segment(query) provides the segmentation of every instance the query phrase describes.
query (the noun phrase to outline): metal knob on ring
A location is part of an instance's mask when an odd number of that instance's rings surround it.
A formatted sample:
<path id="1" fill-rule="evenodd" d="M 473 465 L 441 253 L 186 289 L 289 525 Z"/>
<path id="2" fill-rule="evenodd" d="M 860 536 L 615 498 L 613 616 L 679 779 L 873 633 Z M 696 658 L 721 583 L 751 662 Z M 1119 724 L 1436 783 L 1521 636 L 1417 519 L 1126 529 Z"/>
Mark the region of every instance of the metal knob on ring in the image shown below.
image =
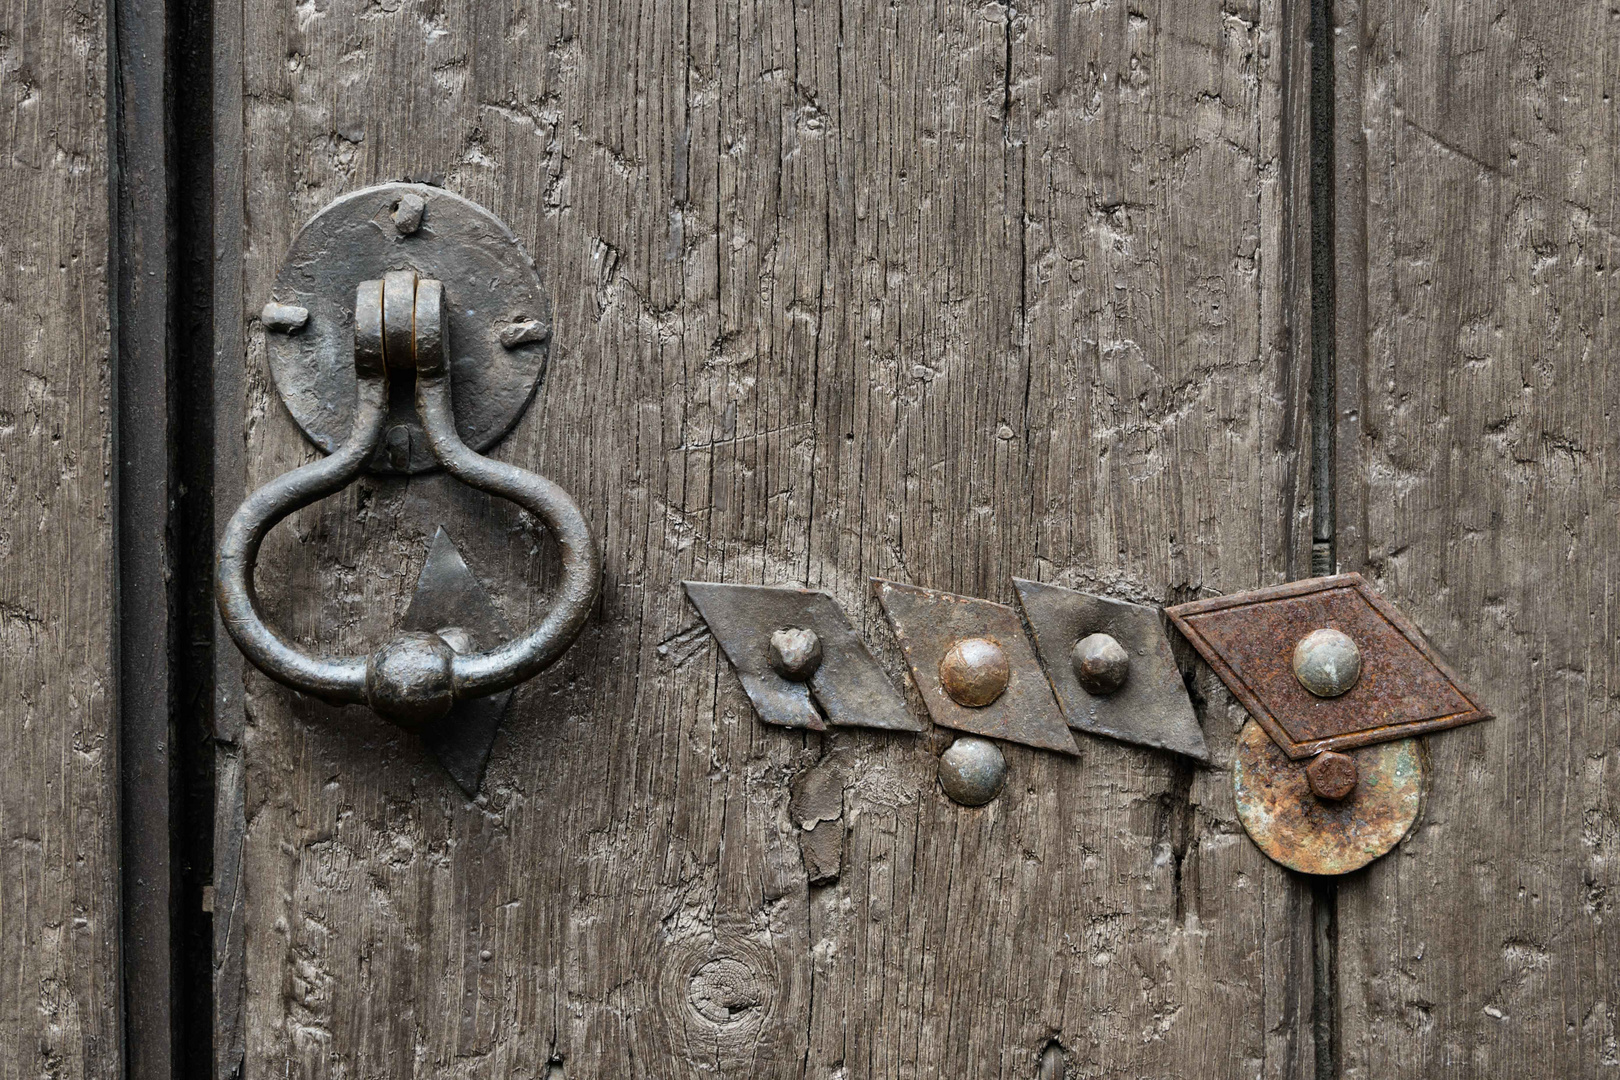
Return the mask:
<path id="1" fill-rule="evenodd" d="M 599 554 L 583 515 L 567 493 L 543 476 L 482 456 L 463 443 L 452 414 L 442 283 L 405 270 L 357 286 L 354 321 L 354 363 L 358 381 L 358 402 L 349 438 L 327 457 L 279 476 L 246 498 L 225 529 L 217 566 L 217 602 L 226 628 L 247 659 L 266 675 L 288 687 L 339 704 L 363 704 L 401 726 L 415 731 L 446 715 L 457 701 L 499 693 L 529 679 L 559 659 L 580 632 L 596 599 L 601 574 Z M 473 487 L 516 503 L 539 518 L 557 541 L 563 574 L 548 614 L 537 627 L 509 642 L 479 651 L 460 652 L 437 633 L 403 632 L 370 656 L 311 657 L 287 642 L 265 623 L 257 608 L 252 574 L 265 535 L 290 513 L 340 490 L 366 469 L 382 439 L 387 413 L 389 371 L 415 371 L 415 405 L 435 459 L 451 476 Z"/>

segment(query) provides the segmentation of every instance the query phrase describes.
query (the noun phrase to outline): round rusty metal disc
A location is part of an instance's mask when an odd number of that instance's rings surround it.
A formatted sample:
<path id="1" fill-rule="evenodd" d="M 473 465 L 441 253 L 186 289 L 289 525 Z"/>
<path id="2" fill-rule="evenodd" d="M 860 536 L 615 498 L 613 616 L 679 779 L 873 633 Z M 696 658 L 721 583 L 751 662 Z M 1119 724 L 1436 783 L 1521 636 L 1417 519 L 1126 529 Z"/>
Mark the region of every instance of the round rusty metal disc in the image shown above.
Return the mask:
<path id="1" fill-rule="evenodd" d="M 486 450 L 510 430 L 527 406 L 543 376 L 548 355 L 550 306 L 534 263 L 512 232 L 487 210 L 447 190 L 426 185 L 393 183 L 356 191 L 329 204 L 304 226 L 287 251 L 270 297 L 258 299 L 308 309 L 307 322 L 293 330 L 265 327 L 267 356 L 276 389 L 303 433 L 328 453 L 347 440 L 358 394 L 353 349 L 355 291 L 360 283 L 396 270 L 414 270 L 422 277 L 442 281 L 455 423 L 464 441 L 475 450 Z M 391 371 L 390 415 L 373 471 L 417 473 L 437 466 L 415 412 L 411 372 Z M 423 203 L 406 231 L 398 224 L 397 211 L 412 196 Z"/>
<path id="2" fill-rule="evenodd" d="M 1388 852 L 1406 836 L 1420 813 L 1425 776 L 1417 740 L 1401 739 L 1351 751 L 1359 776 L 1355 789 L 1342 801 L 1320 800 L 1310 789 L 1304 761 L 1291 760 L 1253 719 L 1246 722 L 1237 740 L 1234 784 L 1238 815 L 1246 831 L 1266 855 L 1290 869 L 1309 874 L 1336 875 L 1356 870 Z"/>

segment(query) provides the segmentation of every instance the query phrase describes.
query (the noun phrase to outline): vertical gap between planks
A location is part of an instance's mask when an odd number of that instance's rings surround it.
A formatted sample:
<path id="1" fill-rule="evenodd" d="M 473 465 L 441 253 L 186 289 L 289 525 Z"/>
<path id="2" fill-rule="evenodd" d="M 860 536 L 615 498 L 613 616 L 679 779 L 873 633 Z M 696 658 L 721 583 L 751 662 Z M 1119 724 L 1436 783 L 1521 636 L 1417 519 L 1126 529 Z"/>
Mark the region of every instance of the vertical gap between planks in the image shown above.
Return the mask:
<path id="1" fill-rule="evenodd" d="M 174 494 L 170 512 L 178 533 L 173 560 L 176 613 L 173 679 L 175 784 L 172 813 L 178 865 L 173 952 L 177 1041 L 173 1053 L 176 1076 L 203 1077 L 211 1072 L 213 935 L 211 920 L 215 783 L 213 725 L 215 628 L 212 584 L 215 482 L 212 446 L 217 433 L 213 418 L 214 293 L 213 164 L 211 0 L 168 0 L 170 84 L 169 108 L 173 143 L 173 290 L 171 302 L 174 358 Z"/>
<path id="2" fill-rule="evenodd" d="M 1310 65 L 1311 361 L 1309 415 L 1311 429 L 1312 575 L 1328 575 L 1336 571 L 1336 435 L 1334 197 L 1335 135 L 1334 32 L 1332 0 L 1310 0 Z M 1323 878 L 1312 881 L 1312 1011 L 1315 1080 L 1336 1080 L 1338 1074 L 1337 879 Z"/>
<path id="3" fill-rule="evenodd" d="M 211 44 L 208 0 L 109 0 L 110 118 L 114 368 L 116 387 L 115 477 L 119 804 L 124 1071 L 129 1080 L 160 1080 L 207 1073 L 211 1041 L 212 934 L 209 919 L 214 790 L 211 741 L 213 662 L 212 572 L 213 426 L 212 419 L 213 292 Z"/>
<path id="4" fill-rule="evenodd" d="M 179 888 L 171 798 L 175 776 L 172 667 L 174 657 L 176 594 L 172 583 L 174 524 L 170 511 L 174 490 L 171 313 L 173 193 L 168 115 L 167 12 L 164 0 L 110 0 L 107 8 L 109 109 L 110 296 L 114 393 L 115 661 L 117 714 L 118 826 L 121 864 L 119 948 L 123 1019 L 123 1074 L 130 1080 L 167 1080 L 174 1075 L 173 1050 L 177 1036 L 173 970 L 174 896 Z"/>

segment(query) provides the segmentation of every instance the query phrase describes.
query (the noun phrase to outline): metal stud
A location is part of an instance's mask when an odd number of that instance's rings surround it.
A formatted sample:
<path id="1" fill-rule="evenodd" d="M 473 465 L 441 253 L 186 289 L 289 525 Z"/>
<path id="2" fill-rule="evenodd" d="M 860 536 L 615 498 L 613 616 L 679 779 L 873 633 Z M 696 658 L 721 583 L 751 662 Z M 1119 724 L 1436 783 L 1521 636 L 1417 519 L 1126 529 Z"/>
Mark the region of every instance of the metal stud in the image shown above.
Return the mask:
<path id="1" fill-rule="evenodd" d="M 1003 789 L 1007 775 L 1006 761 L 998 746 L 989 740 L 972 736 L 964 736 L 955 740 L 939 758 L 938 775 L 942 789 L 953 801 L 966 806 L 981 806 L 993 800 Z"/>
<path id="2" fill-rule="evenodd" d="M 1082 687 L 1089 693 L 1100 696 L 1112 693 L 1124 685 L 1130 671 L 1130 656 L 1114 637 L 1105 633 L 1093 633 L 1077 641 L 1072 654 L 1072 661 L 1075 673 Z"/>
<path id="3" fill-rule="evenodd" d="M 790 627 L 774 631 L 770 640 L 770 660 L 772 668 L 784 678 L 794 682 L 805 682 L 816 672 L 822 662 L 822 645 L 819 637 L 813 630 Z"/>
<path id="4" fill-rule="evenodd" d="M 1292 664 L 1297 680 L 1312 694 L 1320 698 L 1332 698 L 1340 696 L 1352 689 L 1360 678 L 1362 663 L 1360 649 L 1352 638 L 1338 629 L 1322 628 L 1311 632 L 1301 639 L 1294 650 Z"/>
<path id="5" fill-rule="evenodd" d="M 979 708 L 991 704 L 1004 692 L 1010 679 L 1010 667 L 1006 653 L 998 642 L 988 638 L 975 637 L 957 640 L 947 651 L 940 664 L 940 681 L 951 699 L 964 707 Z"/>

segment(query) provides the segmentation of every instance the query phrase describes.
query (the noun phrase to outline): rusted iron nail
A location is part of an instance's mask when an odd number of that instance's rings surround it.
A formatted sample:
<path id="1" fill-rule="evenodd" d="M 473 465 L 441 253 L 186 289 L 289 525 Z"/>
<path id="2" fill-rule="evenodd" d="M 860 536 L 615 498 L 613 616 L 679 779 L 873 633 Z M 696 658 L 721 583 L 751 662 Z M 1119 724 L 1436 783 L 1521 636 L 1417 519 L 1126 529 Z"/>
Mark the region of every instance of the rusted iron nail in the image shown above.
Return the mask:
<path id="1" fill-rule="evenodd" d="M 1108 695 L 1123 686 L 1130 672 L 1130 656 L 1114 637 L 1105 633 L 1093 633 L 1079 640 L 1073 649 L 1072 660 L 1075 673 L 1083 689 L 1094 695 Z"/>
<path id="2" fill-rule="evenodd" d="M 1326 751 L 1316 756 L 1306 767 L 1306 775 L 1312 792 L 1319 798 L 1331 801 L 1343 800 L 1353 792 L 1358 781 L 1358 771 L 1354 758 L 1346 754 L 1332 751 Z"/>
<path id="3" fill-rule="evenodd" d="M 261 312 L 261 323 L 269 331 L 290 334 L 295 333 L 306 325 L 310 314 L 307 308 L 295 305 L 285 305 L 273 301 L 265 304 Z"/>
<path id="4" fill-rule="evenodd" d="M 794 682 L 805 682 L 816 672 L 822 662 L 822 645 L 819 637 L 813 630 L 791 627 L 776 630 L 770 638 L 770 662 L 773 669 L 784 678 Z"/>
<path id="5" fill-rule="evenodd" d="M 413 193 L 405 193 L 400 197 L 391 215 L 397 230 L 401 235 L 410 235 L 419 231 L 425 208 L 425 200 Z"/>
<path id="6" fill-rule="evenodd" d="M 1294 672 L 1299 681 L 1309 692 L 1320 698 L 1338 697 L 1352 689 L 1360 678 L 1362 665 L 1360 649 L 1348 635 L 1337 629 L 1323 628 L 1312 631 L 1300 640 L 1294 651 L 1292 662 Z"/>
<path id="7" fill-rule="evenodd" d="M 1010 666 L 1006 653 L 997 641 L 981 637 L 959 639 L 950 647 L 941 661 L 939 670 L 941 683 L 949 696 L 960 705 L 975 708 L 987 706 L 995 701 L 1007 687 L 1010 677 Z"/>
<path id="8" fill-rule="evenodd" d="M 953 801 L 966 806 L 982 806 L 993 800 L 1004 789 L 1007 773 L 1006 761 L 998 746 L 989 740 L 973 736 L 963 736 L 956 739 L 939 758 L 938 775 L 942 789 Z"/>

